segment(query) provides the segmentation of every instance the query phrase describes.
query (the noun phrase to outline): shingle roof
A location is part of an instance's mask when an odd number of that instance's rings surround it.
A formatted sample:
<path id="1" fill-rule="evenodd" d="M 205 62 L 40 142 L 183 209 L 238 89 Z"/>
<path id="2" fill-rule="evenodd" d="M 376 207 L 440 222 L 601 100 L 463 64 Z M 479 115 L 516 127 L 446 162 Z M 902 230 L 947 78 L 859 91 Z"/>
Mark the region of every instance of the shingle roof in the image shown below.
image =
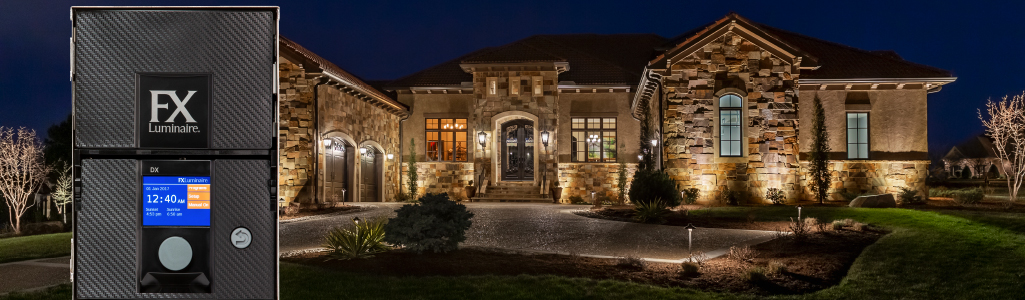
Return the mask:
<path id="1" fill-rule="evenodd" d="M 681 43 L 695 42 L 694 37 L 708 33 L 711 27 L 718 26 L 731 19 L 756 27 L 763 34 L 768 35 L 768 40 L 796 51 L 800 55 L 808 56 L 802 64 L 819 65 L 817 70 L 801 70 L 801 78 L 811 79 L 923 78 L 952 77 L 948 71 L 903 60 L 893 50 L 869 51 L 818 39 L 752 22 L 736 14 L 732 13 L 717 21 L 688 31 L 671 39 L 652 34 L 582 34 L 536 35 L 502 46 L 481 49 L 452 60 L 434 66 L 391 82 L 387 86 L 396 88 L 426 86 L 457 86 L 461 83 L 472 81 L 472 75 L 463 71 L 459 65 L 465 63 L 568 62 L 570 70 L 559 75 L 559 81 L 572 81 L 579 85 L 596 84 L 637 84 L 645 67 L 666 49 L 678 48 Z"/>
<path id="2" fill-rule="evenodd" d="M 559 75 L 559 81 L 572 81 L 580 85 L 595 84 L 636 84 L 648 59 L 655 55 L 654 48 L 666 41 L 663 37 L 652 34 L 566 34 L 562 35 L 536 35 L 502 46 L 482 49 L 393 81 L 387 86 L 400 87 L 458 85 L 462 82 L 472 81 L 472 75 L 465 72 L 460 68 L 459 64 L 490 63 L 547 62 L 569 62 L 570 70 Z"/>
<path id="3" fill-rule="evenodd" d="M 764 25 L 758 24 L 764 30 L 774 35 L 792 45 L 818 58 L 821 67 L 815 70 L 801 70 L 801 78 L 810 79 L 882 78 L 925 78 L 952 77 L 951 72 L 937 68 L 902 60 L 896 52 L 890 50 L 878 51 L 868 51 L 791 32 Z"/>
<path id="4" fill-rule="evenodd" d="M 336 65 L 293 41 L 280 35 L 280 43 L 283 49 L 287 51 L 290 50 L 303 57 L 309 62 L 313 63 L 324 72 L 337 77 L 342 80 L 344 84 L 357 91 L 375 99 L 380 102 L 387 103 L 393 110 L 405 112 L 408 111 L 408 107 L 391 98 L 356 76 L 343 70 Z"/>
<path id="5" fill-rule="evenodd" d="M 983 134 L 971 137 L 953 147 L 943 159 L 956 160 L 963 158 L 994 158 L 998 157 L 996 150 L 990 138 Z"/>

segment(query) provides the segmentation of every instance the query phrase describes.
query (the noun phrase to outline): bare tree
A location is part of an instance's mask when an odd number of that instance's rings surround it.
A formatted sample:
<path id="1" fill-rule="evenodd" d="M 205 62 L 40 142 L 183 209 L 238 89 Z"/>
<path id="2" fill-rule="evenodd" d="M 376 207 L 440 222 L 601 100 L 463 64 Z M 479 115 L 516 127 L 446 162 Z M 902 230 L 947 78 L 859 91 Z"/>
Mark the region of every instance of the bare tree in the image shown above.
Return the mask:
<path id="1" fill-rule="evenodd" d="M 1000 164 L 1008 178 L 1007 182 L 1010 196 L 1007 206 L 1011 206 L 1017 198 L 1018 191 L 1025 177 L 1025 93 L 1010 98 L 1006 96 L 998 102 L 987 100 L 986 109 L 986 116 L 978 110 L 979 117 L 986 129 L 987 134 L 993 139 L 993 143 L 999 157 L 1008 164 Z"/>
<path id="2" fill-rule="evenodd" d="M 72 201 L 72 194 L 73 180 L 71 172 L 71 164 L 65 163 L 59 161 L 55 165 L 55 169 L 59 170 L 57 181 L 51 196 L 55 203 L 58 213 L 62 215 L 63 222 L 67 224 L 67 214 L 66 205 Z"/>
<path id="3" fill-rule="evenodd" d="M 29 204 L 30 197 L 39 189 L 46 179 L 51 169 L 44 163 L 43 152 L 43 144 L 37 137 L 35 131 L 22 127 L 16 131 L 12 128 L 0 127 L 0 192 L 3 196 L 9 211 L 9 219 L 16 234 L 20 232 L 20 219 L 33 204 Z"/>

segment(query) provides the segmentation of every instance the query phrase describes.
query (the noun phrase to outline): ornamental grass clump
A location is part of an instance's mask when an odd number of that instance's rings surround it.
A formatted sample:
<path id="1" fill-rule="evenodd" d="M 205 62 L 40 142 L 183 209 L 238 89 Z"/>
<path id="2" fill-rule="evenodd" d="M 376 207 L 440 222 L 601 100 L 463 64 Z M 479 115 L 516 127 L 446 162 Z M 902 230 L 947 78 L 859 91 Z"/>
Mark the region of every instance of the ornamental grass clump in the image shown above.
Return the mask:
<path id="1" fill-rule="evenodd" d="M 646 267 L 645 261 L 637 257 L 630 256 L 626 257 L 622 257 L 616 261 L 616 265 L 617 267 L 633 269 L 642 270 Z"/>
<path id="2" fill-rule="evenodd" d="M 750 283 L 759 283 L 768 281 L 768 277 L 766 276 L 766 272 L 765 268 L 756 266 L 747 270 L 743 275 L 744 280 Z"/>
<path id="3" fill-rule="evenodd" d="M 396 210 L 397 216 L 390 219 L 384 228 L 386 242 L 402 246 L 418 253 L 429 251 L 436 253 L 443 253 L 458 249 L 458 244 L 466 239 L 465 232 L 471 225 L 472 213 L 468 212 L 465 206 L 449 200 L 447 194 L 437 194 L 430 193 L 420 198 L 418 204 L 407 204 Z"/>
<path id="4" fill-rule="evenodd" d="M 385 236 L 385 219 L 376 219 L 363 222 L 354 222 L 355 228 L 351 230 L 339 227 L 331 230 L 325 238 L 324 247 L 328 249 L 330 258 L 345 260 L 357 258 L 368 258 L 373 257 L 373 254 L 384 252 L 390 249 L 383 241 Z"/>
<path id="5" fill-rule="evenodd" d="M 635 220 L 642 223 L 650 223 L 659 224 L 665 222 L 665 216 L 669 214 L 670 212 L 665 201 L 660 198 L 657 198 L 653 201 L 643 201 L 635 202 Z"/>
<path id="6" fill-rule="evenodd" d="M 970 188 L 968 189 L 964 189 L 953 192 L 953 201 L 959 205 L 964 206 L 968 206 L 975 205 L 979 203 L 983 200 L 984 196 L 984 191 L 980 188 Z"/>
<path id="7" fill-rule="evenodd" d="M 700 265 L 695 262 L 686 261 L 681 263 L 680 267 L 680 275 L 684 277 L 694 277 L 700 274 Z"/>
<path id="8" fill-rule="evenodd" d="M 751 261 L 756 255 L 754 250 L 753 250 L 748 246 L 739 247 L 737 246 L 730 246 L 728 257 L 731 259 L 743 262 Z"/>
<path id="9" fill-rule="evenodd" d="M 773 260 L 768 263 L 768 264 L 766 268 L 766 273 L 770 275 L 780 275 L 788 271 L 785 264 L 778 260 Z"/>

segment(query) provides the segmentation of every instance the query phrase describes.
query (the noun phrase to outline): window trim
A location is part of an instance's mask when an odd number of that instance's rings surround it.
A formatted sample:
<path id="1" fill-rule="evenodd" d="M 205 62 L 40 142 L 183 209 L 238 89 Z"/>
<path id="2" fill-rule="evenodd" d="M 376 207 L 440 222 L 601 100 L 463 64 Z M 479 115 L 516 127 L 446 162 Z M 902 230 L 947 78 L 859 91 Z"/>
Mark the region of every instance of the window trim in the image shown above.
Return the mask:
<path id="1" fill-rule="evenodd" d="M 570 146 L 570 163 L 619 163 L 619 136 L 618 132 L 619 126 L 618 118 L 613 116 L 574 116 L 570 118 L 569 126 L 570 128 L 569 142 Z M 588 161 L 586 158 L 590 151 L 586 145 L 586 141 L 584 141 L 586 148 L 582 151 L 576 151 L 576 142 L 573 141 L 573 133 L 582 131 L 586 135 L 590 132 L 597 132 L 600 139 L 604 139 L 604 132 L 611 132 L 615 134 L 615 140 L 614 144 L 615 150 L 611 152 L 615 155 L 612 161 L 605 161 L 605 152 L 602 147 L 604 145 L 599 145 L 598 157 L 598 161 Z M 616 127 L 612 129 L 604 129 L 604 119 L 613 119 L 616 123 Z M 573 129 L 573 119 L 583 119 L 584 129 Z M 597 119 L 599 120 L 597 129 L 588 128 L 588 119 Z M 585 161 L 577 161 L 576 156 L 578 152 L 583 152 L 585 156 Z M 599 143 L 605 143 L 603 141 Z"/>
<path id="2" fill-rule="evenodd" d="M 744 138 L 745 136 L 745 104 L 746 100 L 739 94 L 729 92 L 721 95 L 715 98 L 716 110 L 717 115 L 716 130 L 717 135 L 716 142 L 718 147 L 717 152 L 718 157 L 731 158 L 746 157 L 746 150 Z M 722 150 L 726 149 L 723 146 L 724 138 L 722 134 L 722 120 L 724 111 L 734 111 L 738 112 L 739 118 L 739 124 L 726 126 L 736 126 L 739 131 L 739 135 L 736 140 L 725 140 L 728 142 L 737 142 L 740 151 L 738 155 L 724 155 Z M 732 96 L 730 95 L 740 98 L 740 103 L 739 107 L 722 107 L 721 104 L 722 97 Z"/>
<path id="3" fill-rule="evenodd" d="M 425 160 L 431 162 L 469 162 L 471 152 L 471 137 L 468 122 L 468 118 L 462 117 L 439 117 L 437 118 L 424 118 L 424 146 Z M 458 140 L 455 133 L 465 132 L 466 140 L 466 152 L 464 156 L 465 160 L 456 160 L 457 155 L 455 151 Z M 445 142 L 442 138 L 442 133 L 447 133 L 452 131 L 452 148 L 453 152 L 452 156 L 452 160 L 444 160 L 444 154 L 446 147 Z M 441 119 L 452 119 L 454 124 L 459 124 L 457 120 L 465 120 L 464 124 L 465 128 L 457 129 L 441 129 Z M 438 159 L 432 160 L 430 155 L 429 143 L 433 141 L 439 142 Z M 428 120 L 438 120 L 438 129 L 427 129 Z M 432 132 L 438 133 L 438 140 L 428 140 L 428 133 Z"/>
<path id="4" fill-rule="evenodd" d="M 845 127 L 844 134 L 846 158 L 848 160 L 871 160 L 871 115 L 869 111 L 845 111 Z M 866 144 L 866 152 L 863 158 L 852 158 L 849 149 L 852 143 L 848 142 L 849 134 L 849 129 L 863 129 L 858 127 L 852 128 L 850 126 L 850 121 L 849 114 L 865 114 L 866 122 L 866 142 L 862 143 L 855 142 L 854 145 Z"/>

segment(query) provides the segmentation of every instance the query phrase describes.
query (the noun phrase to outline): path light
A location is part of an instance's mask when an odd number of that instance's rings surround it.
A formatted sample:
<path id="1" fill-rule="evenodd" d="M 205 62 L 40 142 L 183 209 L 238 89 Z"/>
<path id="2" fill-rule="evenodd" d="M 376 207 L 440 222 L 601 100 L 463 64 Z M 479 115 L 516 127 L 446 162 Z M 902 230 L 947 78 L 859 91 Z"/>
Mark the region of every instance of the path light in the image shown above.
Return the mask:
<path id="1" fill-rule="evenodd" d="M 799 222 L 801 218 L 801 214 L 802 206 L 798 205 L 797 207 L 798 213 L 798 220 Z"/>
<path id="2" fill-rule="evenodd" d="M 481 146 L 482 149 L 485 148 L 487 134 L 483 131 L 482 131 L 478 133 L 478 141 Z"/>
<path id="3" fill-rule="evenodd" d="M 354 217 L 353 220 L 356 225 L 358 225 L 361 221 L 359 217 Z"/>
<path id="4" fill-rule="evenodd" d="M 691 223 L 687 223 L 689 224 L 685 227 L 688 231 L 688 251 L 690 255 L 692 253 L 691 248 L 692 250 L 692 233 L 695 228 L 697 228 Z M 691 262 L 693 262 L 693 257 L 691 257 Z"/>

